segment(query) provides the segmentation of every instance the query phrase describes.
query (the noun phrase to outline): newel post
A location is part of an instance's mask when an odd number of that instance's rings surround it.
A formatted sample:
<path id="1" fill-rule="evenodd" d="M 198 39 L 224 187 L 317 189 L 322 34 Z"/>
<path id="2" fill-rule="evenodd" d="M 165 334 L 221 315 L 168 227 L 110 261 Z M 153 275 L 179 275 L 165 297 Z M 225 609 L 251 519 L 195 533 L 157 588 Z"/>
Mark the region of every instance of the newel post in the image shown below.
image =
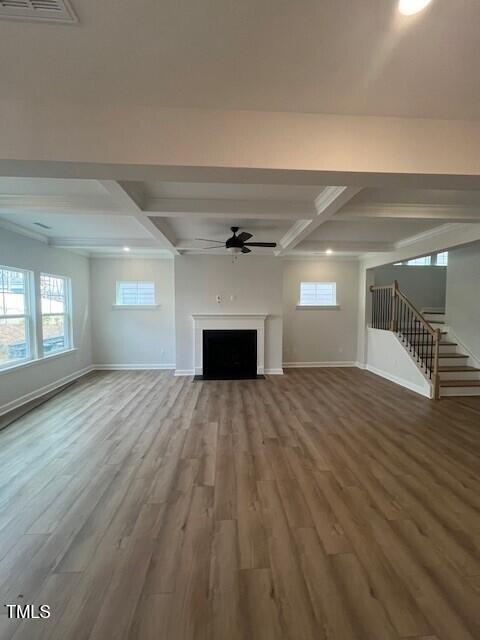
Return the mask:
<path id="1" fill-rule="evenodd" d="M 439 361 L 439 348 L 441 337 L 441 330 L 437 328 L 435 331 L 435 340 L 434 363 L 434 368 L 433 372 L 434 380 L 434 399 L 439 401 L 440 397 L 440 384 Z"/>
<path id="2" fill-rule="evenodd" d="M 399 281 L 395 280 L 392 286 L 392 303 L 391 310 L 392 308 L 391 320 L 391 324 L 390 328 L 392 332 L 398 332 L 398 293 L 399 287 L 398 282 Z"/>

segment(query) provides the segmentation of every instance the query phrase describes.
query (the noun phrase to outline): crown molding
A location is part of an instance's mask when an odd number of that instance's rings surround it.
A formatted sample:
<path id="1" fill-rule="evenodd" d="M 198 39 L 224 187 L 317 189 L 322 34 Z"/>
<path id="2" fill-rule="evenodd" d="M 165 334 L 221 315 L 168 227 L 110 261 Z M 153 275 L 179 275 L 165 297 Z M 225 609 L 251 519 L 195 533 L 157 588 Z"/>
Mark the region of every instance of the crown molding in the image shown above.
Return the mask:
<path id="1" fill-rule="evenodd" d="M 420 233 L 401 240 L 395 243 L 395 249 L 398 249 L 410 246 L 428 239 L 438 236 L 444 235 L 463 228 L 470 227 L 470 223 L 448 223 Z"/>
<path id="2" fill-rule="evenodd" d="M 17 234 L 25 236 L 35 240 L 37 240 L 47 244 L 49 243 L 49 238 L 45 235 L 39 232 L 27 229 L 23 227 L 10 222 L 6 220 L 0 219 L 0 227 Z"/>

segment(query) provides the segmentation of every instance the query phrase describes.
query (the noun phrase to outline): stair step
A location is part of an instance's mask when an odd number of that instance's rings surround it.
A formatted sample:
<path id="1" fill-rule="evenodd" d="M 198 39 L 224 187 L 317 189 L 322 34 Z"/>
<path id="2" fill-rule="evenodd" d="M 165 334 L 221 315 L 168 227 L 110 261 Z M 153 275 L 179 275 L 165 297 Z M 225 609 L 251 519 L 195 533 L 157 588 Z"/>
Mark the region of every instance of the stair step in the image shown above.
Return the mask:
<path id="1" fill-rule="evenodd" d="M 444 315 L 445 313 L 445 311 L 426 311 L 422 312 L 422 315 Z"/>
<path id="2" fill-rule="evenodd" d="M 458 346 L 458 343 L 445 341 L 440 341 L 438 346 Z M 431 346 L 432 342 L 413 342 L 412 344 L 416 346 Z"/>
<path id="3" fill-rule="evenodd" d="M 451 372 L 480 372 L 480 368 L 478 368 L 466 365 L 462 365 L 450 366 L 446 365 L 448 366 L 439 366 L 439 372 L 446 372 L 444 373 Z"/>
<path id="4" fill-rule="evenodd" d="M 416 335 L 424 335 L 424 332 L 420 331 L 407 331 L 409 330 L 405 331 L 405 335 L 411 336 Z M 449 333 L 446 331 L 441 331 L 441 335 L 446 335 Z M 399 333 L 401 333 L 401 329 L 400 328 Z"/>
<path id="5" fill-rule="evenodd" d="M 439 357 L 440 359 L 447 358 L 457 358 L 468 359 L 469 356 L 467 355 L 455 353 L 442 353 L 444 354 L 440 354 Z"/>
<path id="6" fill-rule="evenodd" d="M 440 387 L 480 387 L 480 380 L 460 380 L 457 379 L 453 380 L 440 380 Z"/>

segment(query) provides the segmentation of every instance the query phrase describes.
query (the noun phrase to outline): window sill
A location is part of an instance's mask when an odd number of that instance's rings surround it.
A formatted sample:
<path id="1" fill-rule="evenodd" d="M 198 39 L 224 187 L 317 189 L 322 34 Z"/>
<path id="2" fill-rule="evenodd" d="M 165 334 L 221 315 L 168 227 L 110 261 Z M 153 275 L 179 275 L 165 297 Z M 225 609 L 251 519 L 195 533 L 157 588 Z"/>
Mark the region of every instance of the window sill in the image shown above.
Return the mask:
<path id="1" fill-rule="evenodd" d="M 147 305 L 124 305 L 114 304 L 113 303 L 112 308 L 116 310 L 152 310 L 160 307 L 160 305 L 159 304 Z"/>
<path id="2" fill-rule="evenodd" d="M 68 349 L 53 353 L 48 355 L 41 358 L 32 359 L 15 363 L 11 365 L 0 368 L 0 374 L 8 373 L 23 368 L 38 364 L 44 363 L 62 356 L 70 354 L 76 352 L 77 348 Z"/>
<path id="3" fill-rule="evenodd" d="M 299 310 L 338 310 L 340 309 L 340 305 L 296 305 L 296 309 Z"/>

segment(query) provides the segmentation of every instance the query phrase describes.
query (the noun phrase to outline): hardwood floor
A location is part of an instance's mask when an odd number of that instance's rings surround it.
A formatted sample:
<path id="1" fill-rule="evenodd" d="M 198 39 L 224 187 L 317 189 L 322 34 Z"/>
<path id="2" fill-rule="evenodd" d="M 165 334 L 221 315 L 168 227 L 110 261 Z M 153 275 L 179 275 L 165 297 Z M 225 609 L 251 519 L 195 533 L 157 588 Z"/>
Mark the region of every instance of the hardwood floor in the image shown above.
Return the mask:
<path id="1" fill-rule="evenodd" d="M 0 606 L 0 638 L 19 640 L 188 640 L 396 640 L 472 640 L 480 638 L 480 520 L 480 404 L 449 398 L 435 404 L 359 369 L 305 369 L 258 381 L 195 382 L 158 371 L 96 373 L 71 387 L 0 432 L 0 604 L 50 604 L 53 616 L 47 620 L 10 621 Z"/>

